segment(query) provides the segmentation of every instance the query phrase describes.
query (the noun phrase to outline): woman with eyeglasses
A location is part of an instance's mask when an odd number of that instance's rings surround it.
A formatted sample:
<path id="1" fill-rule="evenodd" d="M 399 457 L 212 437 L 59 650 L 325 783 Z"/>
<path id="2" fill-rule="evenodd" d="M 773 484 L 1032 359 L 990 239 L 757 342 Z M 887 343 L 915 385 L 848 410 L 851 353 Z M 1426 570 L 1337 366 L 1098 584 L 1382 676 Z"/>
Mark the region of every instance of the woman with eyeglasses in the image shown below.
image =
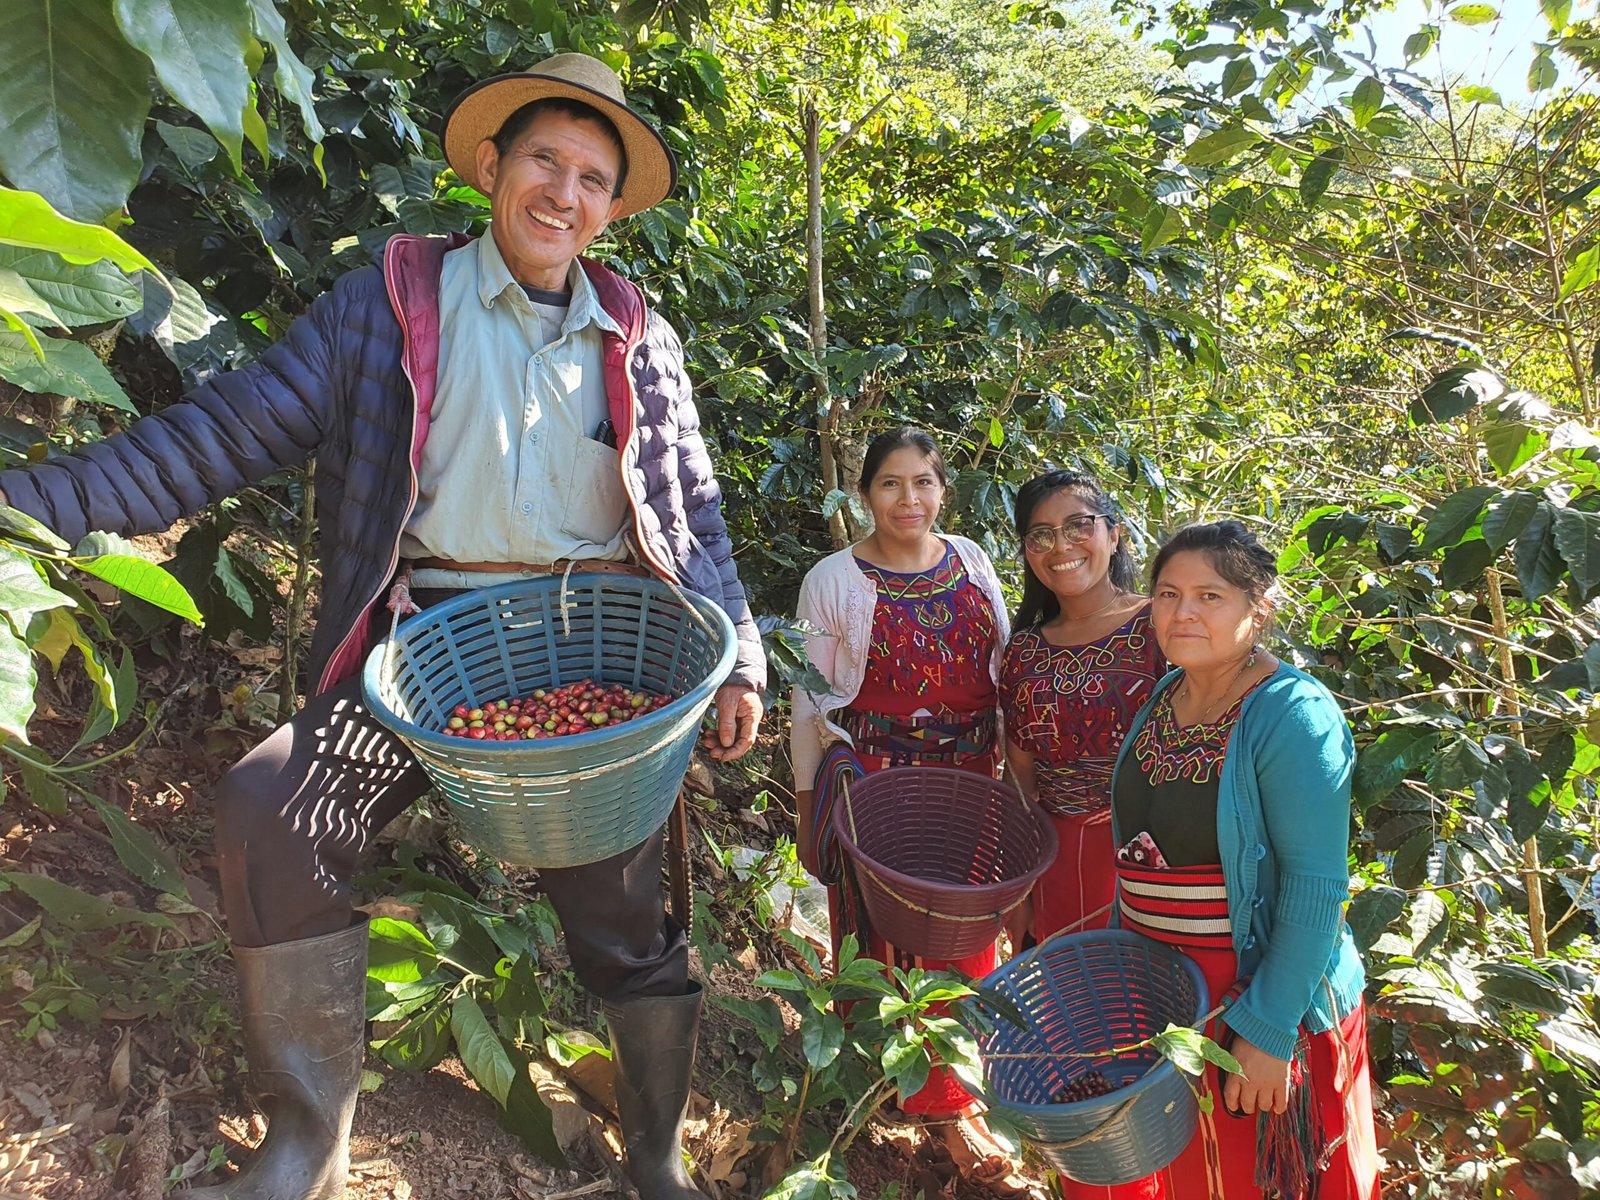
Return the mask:
<path id="1" fill-rule="evenodd" d="M 1017 493 L 1013 515 L 1023 554 L 1023 593 L 1011 639 L 1004 653 L 1000 684 L 1007 739 L 1007 757 L 1019 788 L 1051 814 L 1060 843 L 1058 858 L 1033 889 L 1031 911 L 1011 926 L 1016 943 L 1026 931 L 1041 941 L 1058 932 L 1102 927 L 1107 923 L 1114 890 L 1110 817 L 1111 770 L 1133 718 L 1167 668 L 1151 629 L 1148 602 L 1136 589 L 1133 563 L 1116 506 L 1095 477 L 1071 470 L 1054 470 L 1027 482 Z"/>
<path id="2" fill-rule="evenodd" d="M 1136 718 L 1114 772 L 1113 802 L 1120 925 L 1178 948 L 1201 968 L 1213 1000 L 1227 1008 L 1207 1032 L 1232 1050 L 1243 1072 L 1221 1076 L 1208 1064 L 1206 1086 L 1222 1103 L 1200 1117 L 1196 1137 L 1173 1164 L 1147 1181 L 1161 1200 L 1262 1200 L 1374 1200 L 1378 1180 L 1360 957 L 1343 913 L 1349 896 L 1348 858 L 1351 784 L 1355 758 L 1349 725 L 1336 700 L 1320 682 L 1278 659 L 1259 643 L 1273 613 L 1277 559 L 1238 521 L 1223 521 L 1180 529 L 1157 553 L 1152 568 L 1151 620 L 1156 638 L 1174 667 Z"/>
<path id="3" fill-rule="evenodd" d="M 903 427 L 876 436 L 866 450 L 858 487 L 874 526 L 863 540 L 822 560 L 804 577 L 797 614 L 807 625 L 806 654 L 827 688 L 816 693 L 799 684 L 792 690 L 792 758 L 797 786 L 799 855 L 804 866 L 828 884 L 835 957 L 845 935 L 854 933 L 864 954 L 900 966 L 952 970 L 979 978 L 996 966 L 994 946 L 955 962 L 927 960 L 892 947 L 868 928 L 848 873 L 827 824 L 834 802 L 852 774 L 909 765 L 951 766 L 994 777 L 999 767 L 997 688 L 1000 654 L 1009 628 L 999 580 L 987 556 L 975 543 L 934 529 L 946 496 L 948 476 L 940 450 L 928 432 Z M 1006 1190 L 1010 1164 L 974 1113 L 974 1100 L 951 1071 L 936 1067 L 919 1093 L 900 1098 L 903 1111 L 929 1118 L 963 1172 Z"/>

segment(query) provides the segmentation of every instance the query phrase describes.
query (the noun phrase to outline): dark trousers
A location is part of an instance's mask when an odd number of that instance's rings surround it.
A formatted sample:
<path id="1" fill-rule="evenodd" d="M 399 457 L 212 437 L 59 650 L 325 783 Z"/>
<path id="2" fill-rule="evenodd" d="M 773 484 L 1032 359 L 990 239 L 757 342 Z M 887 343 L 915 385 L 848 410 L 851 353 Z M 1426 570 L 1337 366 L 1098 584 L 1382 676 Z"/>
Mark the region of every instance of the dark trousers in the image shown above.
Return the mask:
<path id="1" fill-rule="evenodd" d="M 225 911 L 234 943 L 255 948 L 346 929 L 351 919 L 351 881 L 359 857 L 376 833 L 426 791 L 430 781 L 404 745 L 368 714 L 361 700 L 359 679 L 350 679 L 318 697 L 242 759 L 220 782 L 216 800 L 219 861 Z M 687 989 L 687 941 L 681 926 L 666 914 L 661 877 L 664 834 L 659 830 L 639 846 L 591 865 L 540 871 L 539 880 L 560 921 L 578 981 L 605 1002 L 617 1003 L 648 996 L 681 996 Z"/>

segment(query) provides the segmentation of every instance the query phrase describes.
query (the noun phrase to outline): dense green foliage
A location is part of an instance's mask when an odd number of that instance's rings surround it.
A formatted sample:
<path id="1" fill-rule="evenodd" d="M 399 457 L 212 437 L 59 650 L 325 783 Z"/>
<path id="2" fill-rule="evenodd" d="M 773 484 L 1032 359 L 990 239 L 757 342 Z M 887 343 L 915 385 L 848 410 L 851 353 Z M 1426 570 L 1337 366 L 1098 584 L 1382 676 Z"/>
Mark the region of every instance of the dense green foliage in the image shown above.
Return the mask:
<path id="1" fill-rule="evenodd" d="M 1167 41 L 1137 42 L 1105 12 L 1067 2 L 635 0 L 618 10 L 599 0 L 119 0 L 115 5 L 12 5 L 0 29 L 0 176 L 0 357 L 0 377 L 26 392 L 75 396 L 89 407 L 0 426 L 0 455 L 36 456 L 103 433 L 211 371 L 247 362 L 340 273 L 367 261 L 388 234 L 477 229 L 485 203 L 442 170 L 437 121 L 466 83 L 561 49 L 587 50 L 612 62 L 684 160 L 680 192 L 596 249 L 655 296 L 684 334 L 726 485 L 742 571 L 762 612 L 788 614 L 800 575 L 830 543 L 857 530 L 850 471 L 872 431 L 905 420 L 939 430 L 957 474 L 948 524 L 1015 562 L 1006 522 L 1016 486 L 1046 463 L 1082 462 L 1111 480 L 1141 541 L 1196 516 L 1240 515 L 1283 549 L 1286 642 L 1347 702 L 1361 752 L 1352 840 L 1353 924 L 1368 958 L 1376 1069 L 1396 1109 L 1389 1155 L 1396 1195 L 1574 1195 L 1600 1187 L 1600 1014 L 1595 1003 L 1596 779 L 1600 769 L 1600 235 L 1599 28 L 1570 0 L 1542 0 L 1537 40 L 1510 46 L 1533 99 L 1512 107 L 1482 84 L 1442 77 L 1454 34 L 1499 19 L 1495 4 L 1436 3 L 1396 58 L 1372 57 L 1344 31 L 1369 6 L 1247 0 L 1118 6 Z M 94 555 L 4 525 L 0 657 L 61 659 L 66 568 Z M 179 574 L 220 636 L 258 611 L 274 590 L 232 559 L 217 525 L 201 527 Z M 20 742 L 32 696 L 0 690 L 0 728 L 36 802 L 59 803 Z M 72 626 L 91 663 L 110 662 L 139 629 Z M 287 541 L 305 490 L 275 490 L 270 527 Z M 101 666 L 106 705 L 125 715 L 130 683 Z M 90 347 L 108 327 L 120 343 L 108 370 Z M 96 225 L 126 207 L 125 242 Z"/>

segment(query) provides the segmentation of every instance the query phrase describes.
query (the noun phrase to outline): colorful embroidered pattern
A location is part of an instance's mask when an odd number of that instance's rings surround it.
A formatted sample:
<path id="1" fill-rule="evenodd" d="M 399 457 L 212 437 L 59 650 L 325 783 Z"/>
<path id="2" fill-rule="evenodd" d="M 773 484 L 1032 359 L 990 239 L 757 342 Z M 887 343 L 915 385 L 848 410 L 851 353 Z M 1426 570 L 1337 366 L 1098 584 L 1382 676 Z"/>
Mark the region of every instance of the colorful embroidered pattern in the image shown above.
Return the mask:
<path id="1" fill-rule="evenodd" d="M 1181 780 L 1193 784 L 1211 784 L 1219 778 L 1229 736 L 1238 717 L 1244 700 L 1243 695 L 1214 722 L 1180 727 L 1172 710 L 1172 696 L 1177 687 L 1170 687 L 1164 691 L 1135 741 L 1133 754 L 1145 778 L 1152 787 Z"/>
<path id="2" fill-rule="evenodd" d="M 1167 668 L 1144 608 L 1117 629 L 1092 643 L 1064 647 L 1051 644 L 1038 626 L 1017 632 L 1006 648 L 1001 675 L 1001 694 L 1009 739 L 1035 758 L 1040 803 L 1058 815 L 1091 813 L 1109 806 L 1112 769 L 1131 721 Z"/>
<path id="3" fill-rule="evenodd" d="M 857 563 L 878 592 L 863 682 L 855 705 L 864 711 L 903 716 L 919 711 L 970 713 L 994 707 L 995 695 L 990 666 L 997 637 L 997 623 L 986 595 L 969 576 L 956 551 L 947 545 L 945 555 L 935 567 L 925 572 L 903 573 L 888 571 L 858 559 Z"/>

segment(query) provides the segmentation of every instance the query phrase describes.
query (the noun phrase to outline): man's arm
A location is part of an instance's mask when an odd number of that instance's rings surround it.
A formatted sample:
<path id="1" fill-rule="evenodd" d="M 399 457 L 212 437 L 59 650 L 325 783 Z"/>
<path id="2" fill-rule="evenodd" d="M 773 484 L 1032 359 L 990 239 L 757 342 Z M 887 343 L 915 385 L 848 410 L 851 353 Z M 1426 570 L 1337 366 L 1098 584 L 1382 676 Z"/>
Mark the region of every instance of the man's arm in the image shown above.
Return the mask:
<path id="1" fill-rule="evenodd" d="M 258 362 L 210 380 L 158 414 L 137 421 L 125 431 L 73 453 L 30 467 L 0 472 L 0 494 L 7 504 L 34 516 L 72 544 L 95 529 L 131 536 L 167 529 L 173 522 L 281 469 L 303 463 L 318 444 L 341 367 L 336 353 L 339 306 L 336 292 L 320 298 Z"/>

